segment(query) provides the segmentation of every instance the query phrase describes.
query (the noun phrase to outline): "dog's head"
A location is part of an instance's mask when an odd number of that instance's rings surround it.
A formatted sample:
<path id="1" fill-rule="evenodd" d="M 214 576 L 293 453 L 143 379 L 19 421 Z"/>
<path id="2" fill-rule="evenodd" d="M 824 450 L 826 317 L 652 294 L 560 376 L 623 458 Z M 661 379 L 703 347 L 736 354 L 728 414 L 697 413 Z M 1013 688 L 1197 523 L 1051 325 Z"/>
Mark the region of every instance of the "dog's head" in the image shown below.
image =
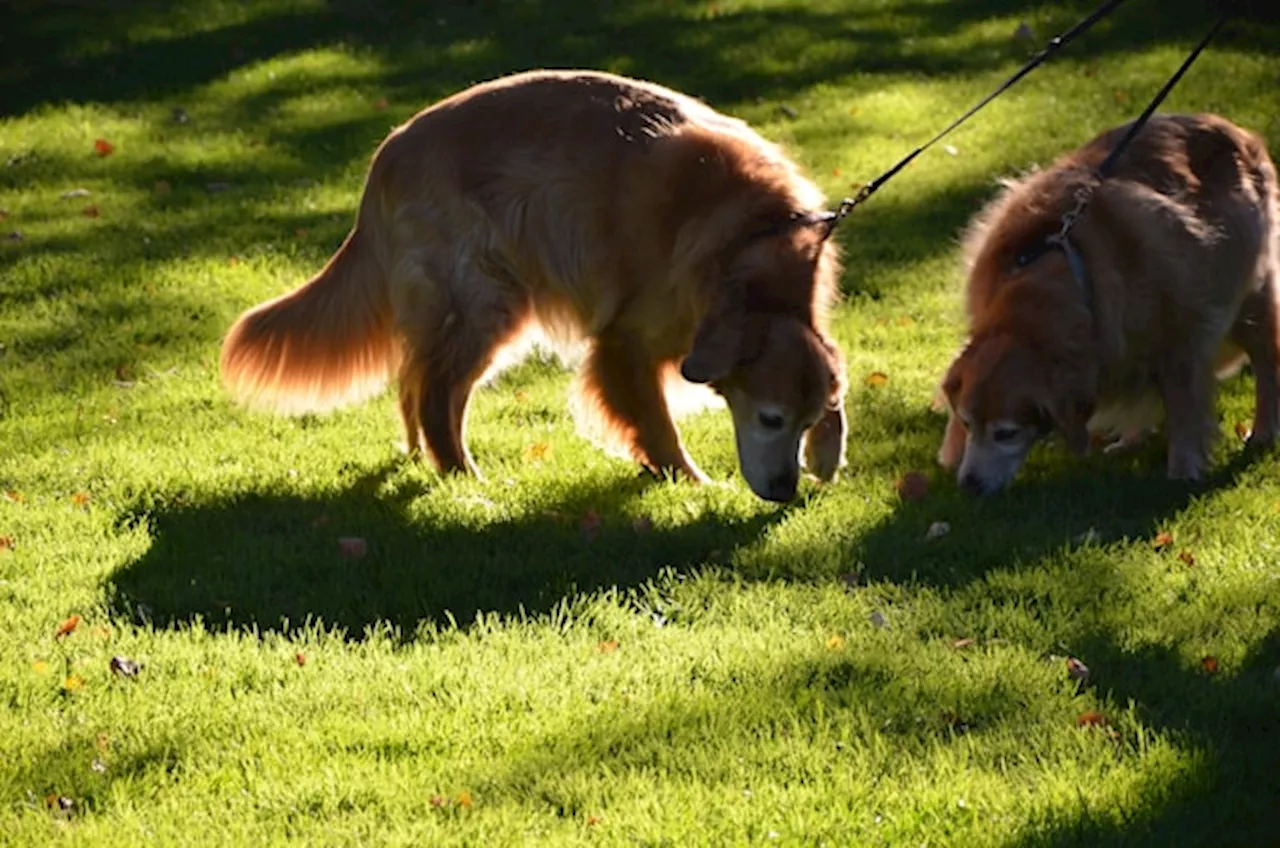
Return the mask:
<path id="1" fill-rule="evenodd" d="M 951 364 L 942 386 L 953 415 L 964 425 L 967 435 L 957 477 L 962 488 L 969 493 L 985 495 L 998 491 L 1014 478 L 1034 443 L 1056 430 L 1061 433 L 1069 447 L 1078 454 L 1086 453 L 1089 445 L 1088 422 L 1096 402 L 1096 389 L 1089 370 L 1082 364 L 1054 357 L 1007 332 L 976 336 Z"/>
<path id="2" fill-rule="evenodd" d="M 708 384 L 723 396 L 731 410 L 741 471 L 755 494 L 774 502 L 794 498 L 800 477 L 802 441 L 805 467 L 818 478 L 829 481 L 844 463 L 846 424 L 843 408 L 844 380 L 843 362 L 837 349 L 806 322 L 794 316 L 779 316 L 737 308 L 714 309 L 699 327 L 692 347 L 681 366 L 681 375 L 691 382 Z"/>

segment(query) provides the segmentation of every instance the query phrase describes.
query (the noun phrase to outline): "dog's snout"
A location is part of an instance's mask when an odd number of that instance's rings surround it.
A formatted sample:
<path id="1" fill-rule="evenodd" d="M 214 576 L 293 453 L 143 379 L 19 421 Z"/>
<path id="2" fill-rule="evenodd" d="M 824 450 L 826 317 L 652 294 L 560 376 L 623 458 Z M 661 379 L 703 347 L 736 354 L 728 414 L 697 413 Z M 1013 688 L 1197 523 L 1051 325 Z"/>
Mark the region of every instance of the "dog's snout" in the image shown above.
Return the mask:
<path id="1" fill-rule="evenodd" d="M 791 500 L 795 495 L 798 485 L 798 472 L 786 472 L 772 476 L 768 482 L 767 491 L 763 494 L 769 500 L 781 502 Z"/>

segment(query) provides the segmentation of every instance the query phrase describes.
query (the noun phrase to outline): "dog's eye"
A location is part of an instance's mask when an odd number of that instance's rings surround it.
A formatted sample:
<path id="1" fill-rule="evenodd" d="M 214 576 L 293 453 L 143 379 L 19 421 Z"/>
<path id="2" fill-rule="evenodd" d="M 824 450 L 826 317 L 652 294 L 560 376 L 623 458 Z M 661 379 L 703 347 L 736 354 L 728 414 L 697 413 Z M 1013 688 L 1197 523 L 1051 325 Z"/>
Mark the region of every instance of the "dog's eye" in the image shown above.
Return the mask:
<path id="1" fill-rule="evenodd" d="M 767 430 L 776 431 L 783 429 L 785 425 L 785 420 L 782 415 L 775 413 L 762 412 L 758 414 L 758 420 L 761 427 Z"/>
<path id="2" fill-rule="evenodd" d="M 1016 439 L 1020 432 L 1020 429 L 1015 427 L 1001 427 L 994 430 L 992 437 L 997 443 L 1006 443 Z"/>

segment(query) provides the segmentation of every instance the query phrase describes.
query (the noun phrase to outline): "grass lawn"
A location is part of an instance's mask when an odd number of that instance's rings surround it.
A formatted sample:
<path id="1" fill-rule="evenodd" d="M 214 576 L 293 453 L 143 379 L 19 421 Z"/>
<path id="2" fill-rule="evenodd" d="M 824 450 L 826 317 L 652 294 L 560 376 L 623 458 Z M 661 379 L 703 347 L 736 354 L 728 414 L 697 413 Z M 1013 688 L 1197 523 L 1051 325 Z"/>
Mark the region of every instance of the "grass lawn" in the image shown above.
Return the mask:
<path id="1" fill-rule="evenodd" d="M 564 404 L 570 376 L 552 361 L 528 361 L 476 396 L 470 444 L 488 480 L 446 479 L 400 458 L 395 404 L 388 398 L 326 417 L 276 419 L 235 408 L 219 390 L 218 340 L 240 310 L 297 284 L 320 266 L 347 232 L 369 155 L 391 125 L 471 82 L 530 67 L 596 67 L 649 78 L 703 97 L 785 145 L 834 199 L 875 175 L 999 82 L 1034 50 L 1013 32 L 1026 21 L 1038 45 L 1082 16 L 1090 3 L 1037 0 L 495 0 L 430 4 L 333 0 L 83 3 L 11 0 L 0 25 L 0 837 L 2 845 L 274 844 L 726 844 L 1036 846 L 1280 845 L 1280 459 L 1245 455 L 1234 427 L 1252 418 L 1252 377 L 1224 383 L 1214 478 L 1194 488 L 1164 481 L 1162 439 L 1130 456 L 1073 460 L 1059 443 L 1040 447 L 1011 491 L 983 503 L 964 498 L 933 462 L 944 419 L 929 408 L 933 388 L 962 337 L 956 234 L 1003 176 L 1042 162 L 1137 113 L 1211 21 L 1200 0 L 1132 1 L 891 183 L 838 231 L 849 260 L 834 328 L 851 366 L 849 471 L 781 508 L 755 499 L 737 474 L 728 414 L 704 411 L 681 423 L 690 450 L 717 485 L 653 484 L 578 437 Z M 1175 90 L 1169 109 L 1218 111 L 1262 133 L 1280 156 L 1280 29 L 1234 22 Z M 929 475 L 929 496 L 905 504 L 894 481 L 913 469 Z"/>

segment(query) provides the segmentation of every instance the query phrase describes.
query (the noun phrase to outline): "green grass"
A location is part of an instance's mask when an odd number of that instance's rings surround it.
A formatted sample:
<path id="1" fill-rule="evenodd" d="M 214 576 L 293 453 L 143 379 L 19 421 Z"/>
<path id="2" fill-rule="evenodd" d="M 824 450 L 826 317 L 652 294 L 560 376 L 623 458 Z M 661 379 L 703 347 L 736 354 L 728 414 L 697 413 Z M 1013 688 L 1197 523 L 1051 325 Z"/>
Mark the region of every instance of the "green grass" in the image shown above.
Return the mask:
<path id="1" fill-rule="evenodd" d="M 932 463 L 944 421 L 929 408 L 933 387 L 962 337 L 956 234 L 1002 176 L 1042 162 L 1138 112 L 1209 22 L 1200 2 L 1132 3 L 1033 76 L 889 185 L 838 231 L 849 261 L 834 327 L 851 366 L 849 469 L 842 479 L 781 508 L 755 500 L 737 475 L 727 414 L 707 411 L 681 424 L 691 451 L 717 485 L 654 485 L 576 436 L 564 405 L 569 375 L 546 361 L 519 366 L 476 397 L 470 441 L 488 482 L 442 478 L 396 454 L 399 427 L 388 398 L 324 418 L 274 419 L 232 407 L 216 382 L 218 340 L 238 311 L 301 282 L 346 234 L 370 152 L 389 128 L 432 100 L 483 78 L 535 66 L 599 67 L 654 79 L 701 96 L 784 144 L 834 198 L 878 173 L 999 82 L 1031 52 L 1011 35 L 1026 20 L 1041 42 L 1084 14 L 1086 3 L 899 0 L 391 3 L 306 0 L 61 4 L 14 0 L 0 34 L 0 237 L 0 299 L 0 519 L 0 713 L 0 844 L 394 844 L 1269 845 L 1280 839 L 1280 461 L 1244 455 L 1232 429 L 1251 415 L 1252 379 L 1241 375 L 1224 385 L 1216 477 L 1195 489 L 1164 482 L 1160 440 L 1131 457 L 1073 460 L 1057 444 L 1039 448 L 1014 489 L 985 503 L 964 499 Z M 1260 132 L 1280 152 L 1280 30 L 1232 24 L 1171 97 L 1170 109 L 1219 111 Z M 926 470 L 933 490 L 921 503 L 900 503 L 893 482 L 908 470 Z M 367 539 L 365 559 L 343 558 L 338 538 Z M 113 655 L 142 664 L 132 680 L 109 670 Z M 1087 684 L 1069 679 L 1067 655 L 1092 669 Z M 1105 728 L 1076 727 L 1089 710 L 1106 716 Z M 951 524 L 945 539 L 924 539 L 933 521 Z M 72 614 L 83 620 L 65 639 L 54 632 Z"/>

